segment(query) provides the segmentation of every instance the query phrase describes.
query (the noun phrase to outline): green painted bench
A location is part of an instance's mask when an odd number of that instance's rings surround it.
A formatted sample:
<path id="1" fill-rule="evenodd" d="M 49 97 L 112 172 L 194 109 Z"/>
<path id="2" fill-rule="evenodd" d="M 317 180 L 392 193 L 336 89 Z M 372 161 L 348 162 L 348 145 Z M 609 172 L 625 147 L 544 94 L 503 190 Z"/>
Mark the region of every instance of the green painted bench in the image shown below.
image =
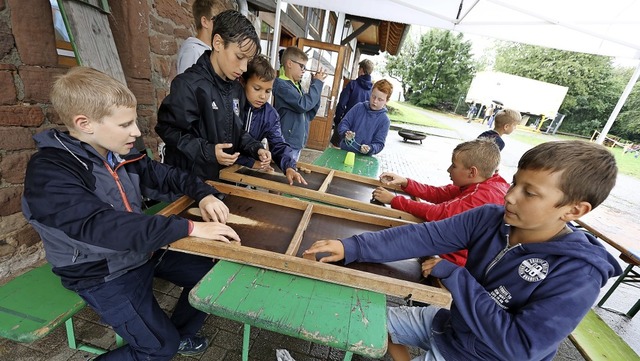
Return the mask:
<path id="1" fill-rule="evenodd" d="M 17 342 L 31 343 L 46 336 L 64 323 L 66 329 L 69 348 L 81 350 L 96 354 L 101 354 L 107 351 L 88 345 L 78 343 L 75 337 L 72 317 L 86 306 L 85 302 L 75 293 L 64 288 L 61 284 L 59 277 L 53 273 L 49 264 L 45 264 L 27 272 L 0 286 L 0 336 Z M 116 335 L 116 342 L 118 346 L 122 345 L 122 339 Z"/>
<path id="2" fill-rule="evenodd" d="M 577 327 L 568 337 L 587 361 L 598 361 L 602 360 L 617 361 L 636 361 L 640 359 L 637 353 L 618 335 L 591 309 Z"/>
<path id="3" fill-rule="evenodd" d="M 214 315 L 244 323 L 242 359 L 248 361 L 250 327 L 254 326 L 274 332 L 347 351 L 343 359 L 349 361 L 354 353 L 373 358 L 380 358 L 386 353 L 387 343 L 386 312 L 386 299 L 385 295 L 326 282 L 221 260 L 213 268 L 190 293 L 189 298 L 191 304 L 196 308 Z"/>

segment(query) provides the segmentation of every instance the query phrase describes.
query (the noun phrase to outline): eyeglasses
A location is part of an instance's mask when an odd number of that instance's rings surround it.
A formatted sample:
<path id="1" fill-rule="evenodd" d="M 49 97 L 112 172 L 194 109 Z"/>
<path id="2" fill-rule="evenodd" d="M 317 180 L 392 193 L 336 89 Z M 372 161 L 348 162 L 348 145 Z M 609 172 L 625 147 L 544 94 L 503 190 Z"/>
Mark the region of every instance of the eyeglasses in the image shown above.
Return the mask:
<path id="1" fill-rule="evenodd" d="M 306 65 L 303 63 L 298 62 L 293 60 L 289 60 L 299 65 L 302 71 L 305 71 L 306 69 Z"/>

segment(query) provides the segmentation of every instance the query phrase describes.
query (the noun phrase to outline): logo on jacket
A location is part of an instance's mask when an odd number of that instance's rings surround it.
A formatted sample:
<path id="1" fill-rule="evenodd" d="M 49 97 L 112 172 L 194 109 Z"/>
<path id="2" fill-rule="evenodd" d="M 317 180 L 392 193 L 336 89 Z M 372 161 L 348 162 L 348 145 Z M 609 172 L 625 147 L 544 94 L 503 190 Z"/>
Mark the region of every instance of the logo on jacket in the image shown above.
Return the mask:
<path id="1" fill-rule="evenodd" d="M 239 100 L 238 98 L 234 98 L 233 101 L 233 110 L 236 116 L 239 116 Z"/>
<path id="2" fill-rule="evenodd" d="M 216 101 L 212 101 L 211 106 L 213 111 L 214 110 L 218 110 L 218 107 L 216 103 L 214 102 Z"/>
<path id="3" fill-rule="evenodd" d="M 546 260 L 538 258 L 531 258 L 523 261 L 520 265 L 518 271 L 520 277 L 529 282 L 537 282 L 545 279 L 549 269 L 549 264 Z"/>
<path id="4" fill-rule="evenodd" d="M 506 289 L 506 287 L 501 285 L 497 288 L 493 290 L 490 292 L 490 296 L 498 305 L 499 306 L 504 309 L 508 309 L 509 307 L 507 305 L 512 298 L 512 296 L 510 292 Z"/>

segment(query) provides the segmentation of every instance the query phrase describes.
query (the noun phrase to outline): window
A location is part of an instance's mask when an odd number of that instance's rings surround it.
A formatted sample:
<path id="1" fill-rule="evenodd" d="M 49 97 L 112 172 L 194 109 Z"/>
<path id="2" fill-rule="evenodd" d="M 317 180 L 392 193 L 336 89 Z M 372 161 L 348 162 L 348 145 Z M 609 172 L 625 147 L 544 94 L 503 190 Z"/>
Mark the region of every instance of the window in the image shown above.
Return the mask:
<path id="1" fill-rule="evenodd" d="M 314 8 L 309 8 L 308 20 L 310 25 L 316 33 L 320 33 L 321 27 L 321 22 L 323 19 L 322 14 L 320 9 Z"/>
<path id="2" fill-rule="evenodd" d="M 330 12 L 328 24 L 328 26 L 326 30 L 326 42 L 329 43 L 333 43 L 337 25 L 337 17 L 335 13 L 334 12 Z"/>

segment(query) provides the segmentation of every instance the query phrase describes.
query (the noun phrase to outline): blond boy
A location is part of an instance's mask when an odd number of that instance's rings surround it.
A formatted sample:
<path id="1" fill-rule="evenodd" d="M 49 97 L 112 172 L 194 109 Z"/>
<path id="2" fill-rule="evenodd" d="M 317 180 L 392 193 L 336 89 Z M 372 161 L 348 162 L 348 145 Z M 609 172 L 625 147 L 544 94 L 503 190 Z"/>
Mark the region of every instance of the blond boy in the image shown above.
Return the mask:
<path id="1" fill-rule="evenodd" d="M 494 129 L 486 131 L 480 134 L 477 138 L 489 138 L 494 140 L 501 151 L 504 148 L 505 144 L 501 137 L 512 133 L 515 129 L 522 119 L 520 113 L 512 109 L 502 109 L 495 114 Z"/>

